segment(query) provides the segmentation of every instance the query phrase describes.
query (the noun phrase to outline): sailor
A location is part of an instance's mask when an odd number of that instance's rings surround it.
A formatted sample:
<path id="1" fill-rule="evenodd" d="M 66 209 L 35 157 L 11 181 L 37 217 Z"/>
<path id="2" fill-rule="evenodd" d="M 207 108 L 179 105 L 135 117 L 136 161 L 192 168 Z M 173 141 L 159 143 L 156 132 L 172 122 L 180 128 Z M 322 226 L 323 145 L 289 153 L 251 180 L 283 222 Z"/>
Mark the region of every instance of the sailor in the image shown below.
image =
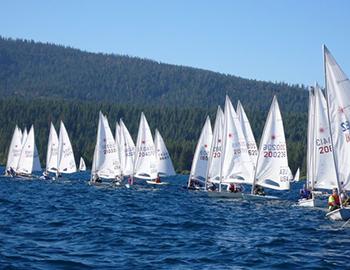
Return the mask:
<path id="1" fill-rule="evenodd" d="M 159 174 L 158 172 L 157 177 L 155 180 L 156 183 L 161 183 L 161 180 Z"/>
<path id="2" fill-rule="evenodd" d="M 303 187 L 304 188 L 300 190 L 300 199 L 311 199 L 312 195 L 310 191 L 310 189 L 309 191 L 304 183 Z"/>
<path id="3" fill-rule="evenodd" d="M 254 189 L 254 194 L 256 195 L 265 196 L 265 193 L 263 187 L 259 185 L 256 185 Z"/>
<path id="4" fill-rule="evenodd" d="M 229 191 L 232 192 L 237 192 L 236 187 L 234 184 L 235 183 L 231 183 L 228 188 Z"/>
<path id="5" fill-rule="evenodd" d="M 328 201 L 329 210 L 330 212 L 335 210 L 339 208 L 340 208 L 340 199 L 339 197 L 337 188 L 333 188 L 333 191 L 331 195 L 329 196 Z"/>
<path id="6" fill-rule="evenodd" d="M 209 188 L 208 186 L 208 191 L 216 191 L 216 189 L 217 189 L 215 184 L 214 183 L 210 183 Z"/>

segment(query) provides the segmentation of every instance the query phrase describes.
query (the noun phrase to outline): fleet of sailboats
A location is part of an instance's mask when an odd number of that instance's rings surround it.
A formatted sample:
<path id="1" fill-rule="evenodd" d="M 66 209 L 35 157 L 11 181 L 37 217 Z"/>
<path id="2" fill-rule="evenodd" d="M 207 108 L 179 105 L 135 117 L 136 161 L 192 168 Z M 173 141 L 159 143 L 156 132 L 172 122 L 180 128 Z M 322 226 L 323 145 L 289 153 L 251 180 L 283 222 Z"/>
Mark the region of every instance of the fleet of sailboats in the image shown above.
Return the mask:
<path id="1" fill-rule="evenodd" d="M 251 200 L 262 199 L 278 199 L 277 197 L 264 195 L 263 188 L 282 191 L 289 190 L 291 182 L 298 182 L 300 177 L 300 168 L 293 177 L 288 164 L 287 148 L 281 112 L 276 95 L 273 98 L 258 147 L 249 120 L 240 101 L 238 101 L 236 112 L 230 98 L 226 96 L 224 110 L 218 106 L 213 130 L 209 117 L 207 117 L 196 147 L 187 186 L 189 189 L 206 190 L 210 196 L 234 198 L 243 198 Z M 311 191 L 311 197 L 298 200 L 298 206 L 319 207 L 324 206 L 323 194 L 336 187 L 340 194 L 350 190 L 350 86 L 349 80 L 328 49 L 324 45 L 325 95 L 317 84 L 309 90 L 308 128 L 307 135 L 307 175 L 306 188 Z M 107 117 L 100 111 L 91 172 L 91 183 L 99 183 L 104 178 L 120 183 L 127 177 L 131 184 L 136 179 L 145 180 L 150 184 L 165 184 L 159 178 L 177 175 L 169 153 L 159 130 L 155 130 L 154 138 L 144 113 L 141 114 L 137 137 L 136 146 L 122 118 L 115 124 L 115 135 L 111 131 Z M 16 125 L 9 148 L 5 174 L 11 176 L 33 177 L 33 172 L 41 172 L 41 167 L 38 152 L 35 142 L 34 127 L 22 130 Z M 45 178 L 49 178 L 50 173 L 59 177 L 63 174 L 69 174 L 77 171 L 72 145 L 63 121 L 60 121 L 59 136 L 52 122 L 50 126 L 46 157 Z M 327 213 L 327 217 L 333 220 L 350 220 L 350 207 L 340 201 L 340 208 Z M 86 166 L 84 159 L 80 156 L 79 171 L 86 171 Z M 244 192 L 240 185 L 251 186 L 250 194 Z"/>

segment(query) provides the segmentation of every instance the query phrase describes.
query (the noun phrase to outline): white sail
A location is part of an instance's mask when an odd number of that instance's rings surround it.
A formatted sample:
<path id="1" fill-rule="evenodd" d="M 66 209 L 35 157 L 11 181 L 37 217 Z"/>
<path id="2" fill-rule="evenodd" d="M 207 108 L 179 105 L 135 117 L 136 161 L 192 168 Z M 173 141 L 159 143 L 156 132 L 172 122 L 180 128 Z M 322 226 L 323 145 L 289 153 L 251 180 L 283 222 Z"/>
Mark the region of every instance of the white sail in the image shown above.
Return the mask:
<path id="1" fill-rule="evenodd" d="M 269 188 L 279 190 L 288 190 L 290 185 L 291 173 L 288 164 L 287 150 L 285 137 L 282 118 L 276 96 L 274 96 L 267 119 L 265 124 L 263 133 L 261 138 L 258 157 L 255 175 L 255 184 Z"/>
<path id="2" fill-rule="evenodd" d="M 330 130 L 333 147 L 333 154 L 339 188 L 341 189 L 350 190 L 350 82 L 348 78 L 337 63 L 327 48 L 324 45 L 324 58 L 326 82 L 326 91 L 329 113 Z"/>
<path id="3" fill-rule="evenodd" d="M 294 179 L 292 179 L 296 182 L 298 182 L 300 177 L 300 168 L 298 168 L 294 176 Z"/>
<path id="4" fill-rule="evenodd" d="M 314 156 L 313 164 L 314 168 L 313 173 L 314 177 L 312 189 L 331 189 L 337 185 L 336 174 L 333 157 L 332 150 L 332 144 L 330 134 L 328 118 L 327 111 L 327 104 L 322 92 L 320 88 L 316 84 L 314 91 L 314 110 L 313 137 L 313 147 L 312 147 Z"/>
<path id="5" fill-rule="evenodd" d="M 6 170 L 9 170 L 11 168 L 14 170 L 16 170 L 21 153 L 22 149 L 22 141 L 21 143 L 22 135 L 20 129 L 16 126 L 14 131 L 13 134 L 8 153 L 6 168 Z"/>
<path id="6" fill-rule="evenodd" d="M 207 176 L 207 181 L 215 183 L 219 183 L 220 182 L 220 178 L 221 172 L 220 174 L 222 163 L 221 165 L 222 160 L 223 140 L 224 119 L 224 115 L 222 110 L 219 105 L 217 110 L 216 119 L 215 121 L 213 134 L 209 157 Z"/>
<path id="7" fill-rule="evenodd" d="M 115 179 L 121 174 L 117 148 L 112 132 L 111 132 L 107 118 L 100 112 L 99 115 L 99 120 L 97 136 L 96 144 L 94 154 L 93 162 L 92 175 L 97 175 L 102 178 L 109 179 Z"/>
<path id="8" fill-rule="evenodd" d="M 189 178 L 188 185 L 190 185 L 190 183 L 191 179 L 195 179 L 204 182 L 206 177 L 208 165 L 208 160 L 209 152 L 211 147 L 212 139 L 212 130 L 209 116 L 208 116 L 203 127 L 196 147 L 192 163 L 190 176 Z"/>
<path id="9" fill-rule="evenodd" d="M 157 176 L 157 162 L 156 157 L 155 148 L 151 132 L 147 121 L 145 116 L 142 112 L 140 122 L 136 146 L 134 173 L 136 177 L 146 179 L 155 179 Z"/>
<path id="10" fill-rule="evenodd" d="M 254 176 L 254 167 L 250 157 L 248 151 L 246 140 L 236 113 L 228 96 L 226 96 L 225 107 L 224 123 L 223 144 L 223 149 L 222 153 L 223 157 L 222 164 L 222 170 L 221 174 L 222 178 L 222 183 L 248 183 L 252 184 Z"/>
<path id="11" fill-rule="evenodd" d="M 84 160 L 81 156 L 79 166 L 79 171 L 86 171 L 86 165 Z"/>
<path id="12" fill-rule="evenodd" d="M 171 176 L 176 175 L 176 173 L 173 166 L 172 161 L 162 137 L 158 130 L 156 128 L 155 134 L 154 145 L 155 145 L 157 160 L 157 171 L 160 176 Z"/>
<path id="13" fill-rule="evenodd" d="M 120 152 L 121 162 L 122 174 L 125 176 L 131 175 L 133 174 L 133 170 L 135 154 L 135 145 L 131 136 L 127 128 L 121 118 L 120 120 Z"/>
<path id="14" fill-rule="evenodd" d="M 121 145 L 120 147 L 121 139 L 121 131 L 120 126 L 117 121 L 116 123 L 115 134 L 115 141 L 117 148 L 118 152 L 117 150 L 120 166 L 121 171 L 123 171 L 122 165 L 120 161 L 121 161 Z"/>
<path id="15" fill-rule="evenodd" d="M 250 123 L 242 105 L 239 100 L 238 102 L 237 109 L 237 113 L 240 124 L 246 140 L 248 151 L 248 153 L 251 159 L 252 163 L 255 169 L 258 155 L 258 151 L 256 143 L 253 132 L 252 131 Z"/>
<path id="16" fill-rule="evenodd" d="M 28 134 L 25 142 L 23 146 L 18 164 L 16 171 L 16 173 L 22 174 L 29 175 L 34 171 L 40 171 L 41 169 L 38 153 L 35 143 L 34 129 L 33 125 Z"/>
<path id="17" fill-rule="evenodd" d="M 50 127 L 48 143 L 47 149 L 46 164 L 46 171 L 49 172 L 55 172 L 57 171 L 58 161 L 58 138 L 57 133 L 53 124 L 51 123 Z"/>
<path id="18" fill-rule="evenodd" d="M 76 165 L 73 151 L 69 137 L 65 127 L 62 121 L 61 120 L 59 135 L 58 159 L 58 164 L 57 169 L 59 173 L 72 173 L 76 172 Z"/>
<path id="19" fill-rule="evenodd" d="M 23 146 L 27 138 L 28 134 L 27 130 L 25 127 L 22 133 L 21 131 L 22 137 L 22 139 L 21 142 Z"/>

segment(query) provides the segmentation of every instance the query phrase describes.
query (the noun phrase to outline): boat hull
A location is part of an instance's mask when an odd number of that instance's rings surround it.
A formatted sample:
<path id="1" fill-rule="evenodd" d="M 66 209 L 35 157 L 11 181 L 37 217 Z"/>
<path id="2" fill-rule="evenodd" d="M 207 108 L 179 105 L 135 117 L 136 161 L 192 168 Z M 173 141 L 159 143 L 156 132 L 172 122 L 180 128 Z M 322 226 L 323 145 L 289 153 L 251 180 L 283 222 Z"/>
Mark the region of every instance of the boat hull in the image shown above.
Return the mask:
<path id="1" fill-rule="evenodd" d="M 253 201 L 264 201 L 273 200 L 277 200 L 281 199 L 279 197 L 266 195 L 264 196 L 260 195 L 248 194 L 243 194 L 243 198 L 246 200 Z"/>
<path id="2" fill-rule="evenodd" d="M 305 207 L 325 207 L 325 205 L 324 201 L 321 201 L 323 200 L 312 198 L 314 199 L 299 199 L 298 202 L 298 206 Z"/>
<path id="3" fill-rule="evenodd" d="M 221 192 L 213 191 L 211 192 L 212 191 L 208 192 L 208 196 L 210 197 L 219 198 L 236 199 L 242 199 L 243 197 L 243 193 L 239 192 L 227 192 L 223 191 Z"/>
<path id="4" fill-rule="evenodd" d="M 342 207 L 344 208 L 337 209 L 333 211 L 326 214 L 326 217 L 330 219 L 330 220 L 337 221 L 345 221 L 350 219 L 350 207 Z"/>
<path id="5" fill-rule="evenodd" d="M 157 185 L 166 185 L 169 183 L 165 182 L 162 182 L 158 183 L 155 181 L 148 180 L 146 181 L 148 184 Z"/>

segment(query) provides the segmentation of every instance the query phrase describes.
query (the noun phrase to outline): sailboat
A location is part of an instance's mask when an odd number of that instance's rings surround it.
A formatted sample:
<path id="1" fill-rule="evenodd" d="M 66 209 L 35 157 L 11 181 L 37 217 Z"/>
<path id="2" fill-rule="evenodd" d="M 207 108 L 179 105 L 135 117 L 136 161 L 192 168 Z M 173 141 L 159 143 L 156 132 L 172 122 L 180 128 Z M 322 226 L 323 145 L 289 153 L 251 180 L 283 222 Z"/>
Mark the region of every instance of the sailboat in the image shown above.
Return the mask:
<path id="1" fill-rule="evenodd" d="M 142 111 L 139 127 L 137 139 L 135 156 L 134 169 L 134 177 L 147 180 L 153 180 L 157 178 L 157 162 L 155 148 L 154 143 L 150 129 L 146 117 Z"/>
<path id="2" fill-rule="evenodd" d="M 61 120 L 60 127 L 58 146 L 58 162 L 57 169 L 56 173 L 57 177 L 60 177 L 62 173 L 68 174 L 73 173 L 77 171 L 72 147 L 67 131 L 63 122 Z"/>
<path id="3" fill-rule="evenodd" d="M 348 78 L 331 54 L 328 49 L 324 45 L 324 60 L 325 72 L 326 98 L 328 106 L 328 114 L 332 151 L 336 174 L 336 185 L 340 194 L 350 189 L 350 106 L 350 82 Z M 325 215 L 332 220 L 348 220 L 350 217 L 350 207 L 344 206 L 341 201 L 340 209 L 337 209 Z"/>
<path id="4" fill-rule="evenodd" d="M 108 121 L 106 117 L 100 111 L 99 115 L 99 119 L 97 135 L 96 144 L 94 152 L 91 174 L 91 179 L 90 183 L 97 183 L 102 182 L 102 179 L 110 179 L 120 181 L 120 177 L 121 173 L 117 147 L 114 138 L 110 129 Z"/>
<path id="5" fill-rule="evenodd" d="M 312 198 L 306 199 L 301 199 L 297 202 L 299 206 L 316 207 L 320 207 L 325 206 L 325 203 L 320 196 L 321 192 L 316 190 L 323 189 L 331 189 L 336 186 L 336 175 L 332 151 L 332 146 L 331 142 L 326 100 L 317 83 L 315 87 L 310 89 L 309 94 L 308 131 L 307 146 L 307 177 L 306 188 L 311 191 Z"/>
<path id="6" fill-rule="evenodd" d="M 120 130 L 120 139 L 119 143 L 120 147 L 120 160 L 122 175 L 125 176 L 132 176 L 133 174 L 133 170 L 135 155 L 135 145 L 131 136 L 127 128 L 121 118 L 119 122 Z"/>
<path id="7" fill-rule="evenodd" d="M 190 189 L 199 189 L 200 187 L 205 185 L 205 181 L 207 172 L 209 152 L 211 148 L 212 138 L 212 130 L 209 116 L 207 116 L 206 120 L 201 132 L 195 151 L 191 167 L 191 170 L 189 178 L 187 187 Z"/>
<path id="8" fill-rule="evenodd" d="M 248 153 L 251 159 L 253 166 L 255 167 L 257 160 L 258 155 L 258 151 L 256 143 L 252 129 L 248 118 L 240 101 L 238 101 L 237 108 L 237 113 L 238 119 L 241 125 L 242 130 L 244 134 L 248 150 Z"/>
<path id="9" fill-rule="evenodd" d="M 52 122 L 50 126 L 49 136 L 47 149 L 46 162 L 46 166 L 45 175 L 48 176 L 49 172 L 54 173 L 58 172 L 57 171 L 58 163 L 58 152 L 59 142 L 57 132 Z"/>
<path id="10" fill-rule="evenodd" d="M 253 177 L 254 167 L 248 152 L 246 140 L 240 123 L 237 115 L 228 96 L 226 95 L 224 120 L 223 145 L 220 173 L 219 192 L 208 193 L 215 196 L 234 198 L 242 198 L 242 187 L 237 188 L 237 185 L 242 184 L 253 184 Z M 227 192 L 222 190 L 222 185 L 227 186 Z"/>
<path id="11" fill-rule="evenodd" d="M 80 172 L 85 171 L 86 171 L 86 165 L 84 160 L 81 156 L 80 158 L 79 169 Z"/>
<path id="12" fill-rule="evenodd" d="M 176 173 L 173 166 L 171 158 L 167 149 L 164 141 L 161 135 L 157 129 L 156 128 L 154 142 L 156 152 L 157 166 L 157 172 L 159 177 L 163 177 L 172 176 L 176 175 Z M 160 183 L 164 184 L 168 184 L 165 182 L 160 182 Z"/>
<path id="13" fill-rule="evenodd" d="M 6 168 L 5 173 L 6 176 L 14 176 L 22 150 L 22 133 L 16 124 L 13 134 L 8 153 Z"/>
<path id="14" fill-rule="evenodd" d="M 264 187 L 277 190 L 289 190 L 292 175 L 288 165 L 287 149 L 284 131 L 282 118 L 276 96 L 274 96 L 268 115 L 260 142 L 260 144 L 255 172 L 254 181 L 252 187 L 251 194 L 244 194 L 244 197 L 251 200 L 260 199 L 278 199 L 278 197 L 272 196 L 265 196 L 256 194 L 256 187 Z"/>
<path id="15" fill-rule="evenodd" d="M 31 128 L 29 132 L 25 142 L 23 145 L 22 149 L 16 170 L 16 175 L 24 177 L 31 177 L 33 172 L 37 172 L 41 171 L 41 167 L 37 148 L 35 142 L 34 132 L 34 128 L 32 125 Z"/>

